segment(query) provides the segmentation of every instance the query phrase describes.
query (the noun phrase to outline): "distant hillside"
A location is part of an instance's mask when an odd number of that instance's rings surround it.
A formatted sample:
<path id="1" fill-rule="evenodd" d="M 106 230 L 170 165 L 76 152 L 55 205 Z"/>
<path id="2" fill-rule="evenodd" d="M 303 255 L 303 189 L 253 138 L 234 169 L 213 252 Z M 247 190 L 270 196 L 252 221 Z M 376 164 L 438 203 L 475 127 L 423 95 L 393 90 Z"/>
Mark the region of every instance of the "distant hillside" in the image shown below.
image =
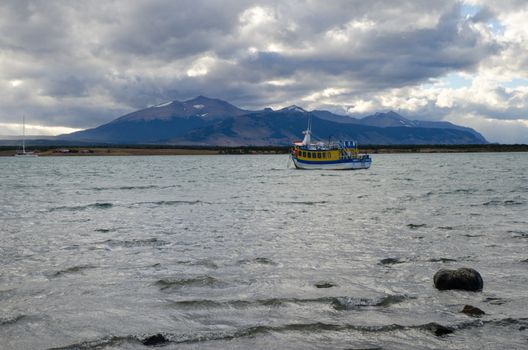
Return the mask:
<path id="1" fill-rule="evenodd" d="M 313 134 L 322 140 L 333 139 L 345 139 L 356 140 L 363 144 L 383 144 L 387 145 L 416 144 L 483 144 L 488 142 L 480 134 L 472 129 L 459 126 L 446 122 L 411 121 L 394 112 L 379 113 L 360 119 L 339 115 L 326 111 L 307 111 L 297 106 L 291 106 L 277 111 L 267 108 L 261 111 L 250 111 L 241 109 L 224 101 L 201 96 L 194 99 L 182 102 L 174 101 L 151 107 L 128 114 L 113 121 L 95 128 L 59 136 L 58 140 L 73 142 L 87 142 L 117 144 L 202 145 L 216 146 L 273 145 L 289 145 L 293 140 L 300 139 L 310 117 L 313 119 Z"/>
<path id="2" fill-rule="evenodd" d="M 234 117 L 249 113 L 249 111 L 240 109 L 224 101 L 200 96 L 194 99 L 183 102 L 174 101 L 151 107 L 128 114 L 113 121 L 95 128 L 59 136 L 59 139 L 103 143 L 128 144 L 163 144 L 174 138 L 181 137 L 193 130 L 213 124 L 218 121 L 227 118 Z"/>
<path id="3" fill-rule="evenodd" d="M 483 144 L 488 143 L 484 137 L 473 129 L 456 125 L 445 121 L 430 121 L 410 120 L 392 111 L 385 113 L 378 113 L 359 119 L 338 115 L 325 111 L 315 111 L 312 113 L 323 119 L 343 123 L 347 123 L 378 127 L 397 127 L 420 128 L 452 129 L 465 131 L 471 133 Z"/>

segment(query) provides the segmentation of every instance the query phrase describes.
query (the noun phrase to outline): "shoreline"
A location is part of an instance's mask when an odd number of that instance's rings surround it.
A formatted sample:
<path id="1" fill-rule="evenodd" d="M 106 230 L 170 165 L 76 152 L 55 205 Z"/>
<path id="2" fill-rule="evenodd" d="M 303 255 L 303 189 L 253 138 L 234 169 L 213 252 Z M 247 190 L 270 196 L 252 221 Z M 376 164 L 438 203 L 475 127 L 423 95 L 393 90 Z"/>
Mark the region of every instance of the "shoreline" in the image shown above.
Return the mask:
<path id="1" fill-rule="evenodd" d="M 237 147 L 187 147 L 183 146 L 151 147 L 128 147 L 124 146 L 118 147 L 103 147 L 95 146 L 93 147 L 32 147 L 27 150 L 35 151 L 40 156 L 129 156 L 151 156 L 174 155 L 214 155 L 229 154 L 233 155 L 250 154 L 289 154 L 290 147 L 257 146 Z M 423 145 L 367 146 L 359 149 L 361 153 L 378 154 L 419 153 L 471 153 L 494 152 L 528 152 L 528 145 L 521 144 L 517 145 L 501 145 L 494 144 L 490 145 Z M 12 147 L 0 147 L 0 157 L 7 157 L 12 156 L 16 153 L 17 149 Z"/>

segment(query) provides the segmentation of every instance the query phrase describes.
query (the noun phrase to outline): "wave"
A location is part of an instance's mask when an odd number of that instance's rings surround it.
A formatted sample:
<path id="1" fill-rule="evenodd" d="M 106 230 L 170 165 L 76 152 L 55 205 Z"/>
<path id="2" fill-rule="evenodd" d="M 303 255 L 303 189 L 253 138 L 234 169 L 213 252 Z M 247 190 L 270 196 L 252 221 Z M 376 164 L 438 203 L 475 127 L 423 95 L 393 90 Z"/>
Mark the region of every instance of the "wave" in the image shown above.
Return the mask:
<path id="1" fill-rule="evenodd" d="M 149 346 L 160 346 L 172 344 L 192 344 L 213 341 L 229 340 L 254 337 L 274 333 L 288 333 L 292 332 L 313 333 L 338 332 L 384 333 L 399 331 L 420 330 L 442 338 L 457 331 L 490 325 L 504 327 L 515 327 L 522 330 L 528 325 L 528 318 L 505 318 L 505 319 L 482 321 L 484 320 L 474 320 L 452 325 L 445 326 L 435 322 L 412 325 L 391 324 L 370 326 L 349 324 L 338 324 L 321 322 L 305 323 L 292 323 L 274 326 L 266 325 L 251 326 L 233 331 L 216 331 L 187 334 L 167 333 L 160 333 L 149 335 L 110 336 L 60 347 L 48 348 L 48 350 L 91 350 L 122 346 L 126 343 Z"/>
<path id="2" fill-rule="evenodd" d="M 393 265 L 412 262 L 418 261 L 433 262 L 435 263 L 438 262 L 444 263 L 455 262 L 462 260 L 470 260 L 470 257 L 462 257 L 457 259 L 453 258 L 441 257 L 437 257 L 439 258 L 431 258 L 423 260 L 423 259 L 410 258 L 406 259 L 400 258 L 389 258 L 381 259 L 379 262 L 380 265 Z"/>
<path id="3" fill-rule="evenodd" d="M 25 315 L 19 315 L 15 316 L 6 318 L 0 318 L 0 326 L 6 325 L 10 325 L 18 322 L 23 319 L 27 318 L 27 316 Z"/>
<path id="4" fill-rule="evenodd" d="M 503 318 L 505 319 L 491 320 L 482 322 L 486 324 L 491 324 L 497 326 L 520 326 L 522 327 L 519 327 L 524 329 L 528 328 L 528 318 Z"/>
<path id="5" fill-rule="evenodd" d="M 199 200 L 160 200 L 162 201 L 142 202 L 135 203 L 132 205 L 150 205 L 163 206 L 184 205 L 188 205 L 207 204 L 211 204 L 213 203 L 206 202 Z"/>
<path id="6" fill-rule="evenodd" d="M 172 301 L 171 305 L 177 308 L 188 308 L 192 309 L 201 308 L 238 308 L 242 309 L 262 307 L 282 307 L 291 304 L 303 305 L 314 304 L 325 304 L 330 306 L 334 309 L 339 311 L 346 310 L 359 309 L 365 307 L 387 307 L 391 305 L 403 302 L 411 297 L 403 295 L 388 295 L 378 299 L 357 298 L 349 297 L 330 297 L 308 298 L 274 298 L 250 300 L 220 300 L 196 299 L 177 301 Z"/>
<path id="7" fill-rule="evenodd" d="M 84 341 L 79 343 L 58 347 L 48 348 L 48 350 L 80 350 L 103 349 L 109 347 L 120 346 L 127 342 L 131 342 L 136 343 L 140 342 L 140 338 L 133 336 L 110 336 L 94 340 Z"/>
<path id="8" fill-rule="evenodd" d="M 475 188 L 463 188 L 459 189 L 455 189 L 450 191 L 443 191 L 439 193 L 443 195 L 456 194 L 473 194 L 479 192 L 479 190 Z"/>
<path id="9" fill-rule="evenodd" d="M 513 238 L 528 238 L 528 232 L 523 231 L 511 230 L 506 232 L 510 234 L 511 234 Z"/>
<path id="10" fill-rule="evenodd" d="M 92 265 L 79 265 L 60 270 L 53 273 L 51 277 L 58 277 L 63 276 L 67 274 L 72 274 L 79 273 L 85 270 L 97 268 L 96 266 Z"/>
<path id="11" fill-rule="evenodd" d="M 411 229 L 415 229 L 422 228 L 428 226 L 425 224 L 416 224 L 410 223 L 412 224 L 408 224 L 407 227 Z"/>
<path id="12" fill-rule="evenodd" d="M 405 211 L 406 209 L 402 207 L 387 207 L 389 208 L 384 208 L 382 211 L 382 213 L 401 213 Z"/>
<path id="13" fill-rule="evenodd" d="M 268 265 L 277 265 L 277 263 L 272 260 L 268 258 L 262 257 L 256 257 L 258 258 L 250 259 L 245 259 L 237 261 L 238 266 L 239 265 L 255 263 L 259 264 Z"/>
<path id="14" fill-rule="evenodd" d="M 327 201 L 288 201 L 286 202 L 277 202 L 278 204 L 282 204 L 299 205 L 309 205 L 326 204 L 329 202 Z"/>
<path id="15" fill-rule="evenodd" d="M 482 237 L 485 235 L 481 234 L 464 234 L 463 236 L 470 238 Z"/>
<path id="16" fill-rule="evenodd" d="M 80 211 L 88 209 L 108 209 L 113 207 L 113 203 L 103 202 L 99 203 L 98 201 L 98 203 L 94 203 L 85 205 L 75 206 L 64 206 L 56 207 L 49 209 L 49 212 L 58 211 Z"/>
<path id="17" fill-rule="evenodd" d="M 513 206 L 526 204 L 522 201 L 510 200 L 492 200 L 482 204 L 482 205 L 487 206 Z"/>
<path id="18" fill-rule="evenodd" d="M 179 289 L 185 287 L 221 287 L 226 285 L 225 282 L 210 276 L 206 275 L 202 276 L 198 276 L 189 278 L 172 278 L 160 279 L 154 283 L 162 290 L 168 290 Z"/>
<path id="19" fill-rule="evenodd" d="M 155 238 L 151 238 L 147 239 L 143 239 L 123 240 L 118 240 L 110 239 L 96 244 L 104 244 L 113 247 L 131 248 L 134 247 L 144 247 L 148 246 L 155 247 L 163 246 L 169 244 L 168 242 Z"/>
<path id="20" fill-rule="evenodd" d="M 193 266 L 204 266 L 208 268 L 214 269 L 218 269 L 220 267 L 214 261 L 207 259 L 202 259 L 200 260 L 192 261 L 190 262 L 186 262 L 185 264 Z"/>
<path id="21" fill-rule="evenodd" d="M 113 186 L 105 187 L 96 187 L 88 188 L 88 190 L 97 191 L 118 190 L 134 190 L 153 189 L 166 188 L 175 187 L 173 186 L 168 186 L 162 187 L 155 185 L 140 185 L 136 186 L 119 186 L 111 187 Z"/>
<path id="22" fill-rule="evenodd" d="M 361 298 L 341 297 L 333 298 L 332 305 L 334 309 L 339 310 L 351 310 L 358 309 L 364 307 L 387 307 L 394 304 L 400 303 L 410 298 L 404 295 L 388 295 L 376 300 Z"/>
<path id="23" fill-rule="evenodd" d="M 384 265 L 388 265 L 399 264 L 407 262 L 406 260 L 403 260 L 399 258 L 384 258 L 379 261 L 379 264 Z"/>
<path id="24" fill-rule="evenodd" d="M 456 262 L 459 260 L 451 258 L 446 258 L 442 257 L 440 258 L 433 258 L 426 260 L 429 262 L 440 262 L 444 263 L 451 262 Z"/>
<path id="25" fill-rule="evenodd" d="M 508 302 L 509 302 L 509 300 L 505 298 L 492 297 L 488 297 L 482 301 L 495 305 L 502 305 Z"/>

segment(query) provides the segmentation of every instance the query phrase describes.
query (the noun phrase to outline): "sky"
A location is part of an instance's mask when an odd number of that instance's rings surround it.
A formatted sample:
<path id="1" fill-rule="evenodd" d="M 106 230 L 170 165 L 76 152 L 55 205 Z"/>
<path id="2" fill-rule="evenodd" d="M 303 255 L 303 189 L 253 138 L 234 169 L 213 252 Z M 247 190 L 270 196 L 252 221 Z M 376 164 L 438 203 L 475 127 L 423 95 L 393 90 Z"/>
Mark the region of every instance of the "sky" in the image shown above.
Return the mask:
<path id="1" fill-rule="evenodd" d="M 223 99 L 245 109 L 279 108 L 295 104 L 308 110 L 321 109 L 356 117 L 393 110 L 410 119 L 447 121 L 476 129 L 491 142 L 528 144 L 528 0 L 421 1 L 417 0 L 275 1 L 211 0 L 120 0 L 55 1 L 3 0 L 0 7 L 0 135 L 20 135 L 22 116 L 26 118 L 26 134 L 54 135 L 97 126 L 136 110 L 168 101 L 190 99 L 199 95 Z"/>

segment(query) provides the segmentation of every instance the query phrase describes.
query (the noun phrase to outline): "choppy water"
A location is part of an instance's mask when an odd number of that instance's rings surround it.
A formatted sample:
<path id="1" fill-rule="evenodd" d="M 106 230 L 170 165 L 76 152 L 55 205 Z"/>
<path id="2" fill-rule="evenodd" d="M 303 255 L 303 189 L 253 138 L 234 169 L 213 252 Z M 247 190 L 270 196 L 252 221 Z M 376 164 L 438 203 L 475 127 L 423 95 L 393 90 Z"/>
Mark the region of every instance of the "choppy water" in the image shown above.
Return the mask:
<path id="1" fill-rule="evenodd" d="M 375 155 L 372 169 L 357 172 L 301 171 L 286 168 L 287 156 L 204 156 L 144 157 L 0 158 L 0 349 L 143 349 L 142 339 L 161 332 L 168 341 L 163 349 L 525 349 L 528 345 L 528 154 L 512 154 L 459 154 Z M 484 292 L 436 291 L 431 278 L 439 268 L 473 267 L 483 274 Z M 475 319 L 459 312 L 466 303 L 483 309 L 487 315 Z M 455 331 L 445 336 L 434 335 L 439 324 Z"/>

